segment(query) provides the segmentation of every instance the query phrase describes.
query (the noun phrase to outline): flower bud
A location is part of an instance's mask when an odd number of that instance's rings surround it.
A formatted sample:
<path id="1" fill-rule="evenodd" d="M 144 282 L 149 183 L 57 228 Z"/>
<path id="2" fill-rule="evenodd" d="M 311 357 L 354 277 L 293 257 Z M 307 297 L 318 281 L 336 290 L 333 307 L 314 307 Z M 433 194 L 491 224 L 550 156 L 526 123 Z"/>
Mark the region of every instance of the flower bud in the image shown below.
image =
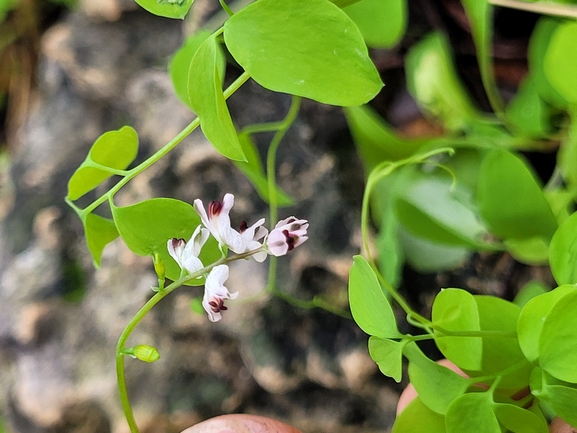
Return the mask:
<path id="1" fill-rule="evenodd" d="M 154 347 L 147 345 L 139 345 L 128 351 L 130 355 L 144 362 L 151 363 L 157 361 L 160 357 L 158 350 Z"/>

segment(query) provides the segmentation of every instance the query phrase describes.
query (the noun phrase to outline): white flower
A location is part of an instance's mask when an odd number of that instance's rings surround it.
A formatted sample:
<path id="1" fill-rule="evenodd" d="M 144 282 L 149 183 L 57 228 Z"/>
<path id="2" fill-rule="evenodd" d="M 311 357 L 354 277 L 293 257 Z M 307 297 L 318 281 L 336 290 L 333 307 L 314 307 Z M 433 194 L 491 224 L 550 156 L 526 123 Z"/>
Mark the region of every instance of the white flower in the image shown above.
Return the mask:
<path id="1" fill-rule="evenodd" d="M 209 203 L 207 213 L 201 200 L 197 199 L 194 202 L 194 208 L 201 218 L 204 225 L 217 240 L 221 246 L 226 246 L 235 253 L 240 254 L 260 248 L 262 245 L 257 241 L 266 235 L 267 231 L 262 225 L 265 220 L 261 219 L 251 226 L 247 226 L 246 222 L 241 223 L 241 233 L 232 228 L 229 213 L 234 203 L 234 196 L 228 193 L 224 197 L 222 203 L 218 201 L 213 201 Z M 257 253 L 254 258 L 262 262 L 267 256 Z"/>
<path id="2" fill-rule="evenodd" d="M 224 304 L 224 300 L 229 299 L 234 299 L 238 296 L 238 292 L 230 293 L 224 285 L 229 275 L 229 268 L 225 265 L 220 265 L 213 268 L 206 279 L 205 286 L 205 290 L 202 304 L 208 315 L 210 321 L 215 322 L 219 321 L 222 317 L 221 312 L 227 310 L 227 308 Z"/>
<path id="3" fill-rule="evenodd" d="M 187 243 L 184 239 L 174 238 L 168 240 L 167 247 L 169 253 L 181 268 L 189 273 L 193 273 L 203 268 L 203 265 L 199 257 L 202 247 L 209 237 L 209 231 L 201 226 L 199 225 L 195 230 L 190 240 Z"/>
<path id="4" fill-rule="evenodd" d="M 243 252 L 256 250 L 262 247 L 261 243 L 258 241 L 267 235 L 268 231 L 263 225 L 266 219 L 262 218 L 252 225 L 253 226 L 248 227 L 246 222 L 242 220 L 240 227 L 240 233 L 245 250 Z M 258 262 L 262 262 L 266 259 L 267 255 L 266 251 L 253 254 L 253 258 Z"/>
<path id="5" fill-rule="evenodd" d="M 270 253 L 275 256 L 281 256 L 292 250 L 303 243 L 308 239 L 307 230 L 309 225 L 307 220 L 299 220 L 292 216 L 284 220 L 279 221 L 269 235 L 267 239 L 267 246 Z"/>

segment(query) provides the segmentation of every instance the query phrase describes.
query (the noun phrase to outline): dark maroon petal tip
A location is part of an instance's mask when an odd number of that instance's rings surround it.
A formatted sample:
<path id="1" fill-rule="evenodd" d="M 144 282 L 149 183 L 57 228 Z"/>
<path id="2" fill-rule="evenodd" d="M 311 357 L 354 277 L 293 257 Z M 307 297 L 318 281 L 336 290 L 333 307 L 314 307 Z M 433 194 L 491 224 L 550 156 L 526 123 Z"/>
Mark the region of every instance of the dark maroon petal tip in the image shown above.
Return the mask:
<path id="1" fill-rule="evenodd" d="M 218 216 L 223 208 L 223 204 L 219 201 L 211 201 L 208 206 L 208 211 L 209 217 L 214 216 Z"/>

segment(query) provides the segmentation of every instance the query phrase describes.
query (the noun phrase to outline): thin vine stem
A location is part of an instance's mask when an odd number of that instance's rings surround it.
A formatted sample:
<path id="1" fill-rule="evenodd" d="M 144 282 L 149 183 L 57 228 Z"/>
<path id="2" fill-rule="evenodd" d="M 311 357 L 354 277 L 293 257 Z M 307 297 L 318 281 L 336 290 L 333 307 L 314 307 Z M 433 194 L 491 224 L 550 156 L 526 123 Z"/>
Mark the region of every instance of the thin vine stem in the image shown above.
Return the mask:
<path id="1" fill-rule="evenodd" d="M 264 247 L 228 257 L 224 257 L 217 261 L 193 273 L 182 276 L 162 290 L 158 290 L 138 311 L 129 322 L 119 337 L 116 348 L 116 364 L 117 382 L 121 404 L 131 433 L 140 433 L 135 420 L 133 411 L 130 403 L 125 376 L 125 364 L 124 359 L 126 355 L 125 348 L 126 342 L 136 327 L 151 309 L 155 306 L 165 297 L 175 290 L 188 282 L 208 274 L 213 268 L 219 265 L 246 258 L 263 251 Z"/>
<path id="2" fill-rule="evenodd" d="M 103 203 L 111 198 L 125 185 L 133 178 L 158 161 L 167 154 L 183 140 L 195 130 L 200 124 L 200 119 L 197 117 L 169 142 L 164 146 L 140 164 L 132 169 L 127 171 L 124 177 L 107 192 L 83 209 L 71 205 L 71 201 L 66 200 L 79 215 L 81 219 L 94 210 Z M 224 96 L 226 100 L 239 89 L 251 77 L 247 72 L 243 72 L 228 88 L 224 90 Z"/>
<path id="3" fill-rule="evenodd" d="M 291 105 L 284 119 L 278 123 L 278 129 L 272 139 L 267 153 L 266 170 L 269 201 L 269 211 L 270 225 L 274 224 L 278 219 L 278 202 L 276 192 L 276 159 L 278 148 L 287 131 L 296 119 L 298 112 L 300 108 L 301 98 L 297 96 L 292 95 Z M 269 270 L 267 284 L 267 288 L 270 292 L 275 286 L 277 266 L 277 262 L 276 257 L 271 257 L 269 264 Z"/>
<path id="4" fill-rule="evenodd" d="M 401 307 L 406 313 L 427 327 L 432 327 L 432 322 L 416 312 L 411 308 L 405 300 L 390 284 L 382 275 L 379 271 L 369 245 L 369 216 L 370 198 L 374 188 L 378 182 L 386 177 L 399 168 L 411 164 L 422 164 L 430 157 L 444 153 L 454 153 L 454 149 L 445 147 L 437 149 L 396 162 L 386 161 L 376 166 L 371 172 L 368 177 L 363 197 L 361 215 L 361 228 L 363 247 L 366 256 L 369 263 L 375 272 L 380 283 L 391 296 Z"/>

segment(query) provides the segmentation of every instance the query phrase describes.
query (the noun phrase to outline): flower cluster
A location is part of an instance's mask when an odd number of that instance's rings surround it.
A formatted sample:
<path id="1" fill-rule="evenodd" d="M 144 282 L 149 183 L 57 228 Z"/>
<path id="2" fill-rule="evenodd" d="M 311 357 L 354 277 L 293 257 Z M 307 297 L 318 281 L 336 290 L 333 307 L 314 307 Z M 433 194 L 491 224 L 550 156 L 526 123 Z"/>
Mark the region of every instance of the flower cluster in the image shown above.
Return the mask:
<path id="1" fill-rule="evenodd" d="M 242 256 L 229 259 L 252 256 L 257 262 L 263 262 L 269 254 L 276 256 L 283 256 L 307 240 L 308 221 L 292 217 L 279 221 L 270 233 L 264 226 L 265 218 L 260 219 L 249 227 L 245 221 L 241 223 L 238 231 L 232 228 L 229 214 L 234 204 L 234 195 L 226 194 L 222 201 L 213 201 L 209 203 L 207 212 L 202 202 L 198 199 L 194 201 L 194 208 L 201 218 L 202 224 L 197 227 L 189 241 L 175 238 L 168 240 L 167 248 L 169 253 L 184 272 L 190 274 L 202 270 L 205 266 L 201 261 L 199 257 L 202 248 L 211 234 L 218 242 L 221 250 L 225 256 L 228 250 Z M 227 309 L 223 302 L 227 299 L 233 299 L 238 296 L 238 292 L 231 293 L 224 284 L 229 277 L 229 267 L 225 264 L 220 264 L 211 268 L 206 278 L 204 295 L 202 304 L 212 322 L 219 321 L 222 317 L 221 312 Z"/>

